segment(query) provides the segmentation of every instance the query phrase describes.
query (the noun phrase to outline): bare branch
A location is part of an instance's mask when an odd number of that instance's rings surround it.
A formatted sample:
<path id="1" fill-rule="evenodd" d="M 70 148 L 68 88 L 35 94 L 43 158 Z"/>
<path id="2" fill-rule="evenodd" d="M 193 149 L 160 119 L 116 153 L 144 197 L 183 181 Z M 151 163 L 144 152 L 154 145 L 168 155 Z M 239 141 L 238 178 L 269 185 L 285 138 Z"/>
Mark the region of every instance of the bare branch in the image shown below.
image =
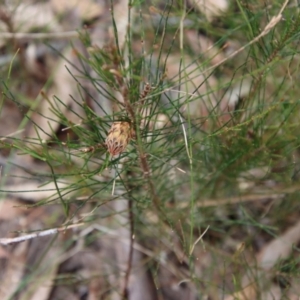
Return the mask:
<path id="1" fill-rule="evenodd" d="M 79 32 L 77 31 L 67 31 L 66 32 L 62 32 L 42 33 L 24 33 L 18 32 L 20 33 L 1 32 L 0 35 L 0 39 L 23 39 L 23 38 L 35 40 L 38 39 L 59 39 L 74 38 L 78 38 L 79 36 Z"/>
<path id="2" fill-rule="evenodd" d="M 56 228 L 45 230 L 22 236 L 13 238 L 1 238 L 0 240 L 0 244 L 3 245 L 8 245 L 14 243 L 23 242 L 27 240 L 33 239 L 39 237 L 56 234 L 60 232 L 66 231 L 66 230 L 84 225 L 86 223 L 79 223 L 77 224 L 72 224 L 67 226 Z"/>

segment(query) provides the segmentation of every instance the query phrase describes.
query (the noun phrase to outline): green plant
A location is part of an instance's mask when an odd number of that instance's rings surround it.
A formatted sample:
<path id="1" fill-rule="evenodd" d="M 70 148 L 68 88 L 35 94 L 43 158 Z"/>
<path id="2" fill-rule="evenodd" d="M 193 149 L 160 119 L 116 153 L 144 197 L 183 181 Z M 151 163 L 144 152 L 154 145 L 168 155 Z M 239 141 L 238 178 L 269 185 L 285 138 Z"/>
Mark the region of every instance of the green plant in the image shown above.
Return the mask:
<path id="1" fill-rule="evenodd" d="M 48 120 L 49 129 L 40 124 L 32 115 L 39 115 L 12 88 L 11 80 L 3 81 L 4 101 L 11 100 L 23 109 L 27 109 L 21 128 L 30 120 L 33 134 L 28 137 L 3 139 L 0 144 L 10 150 L 11 155 L 27 155 L 44 164 L 42 171 L 26 170 L 32 179 L 42 178 L 41 187 L 53 184 L 49 196 L 26 206 L 31 209 L 48 205 L 63 207 L 65 215 L 58 220 L 49 220 L 49 227 L 67 227 L 78 223 L 93 227 L 92 231 L 83 238 L 87 248 L 100 242 L 103 237 L 95 228 L 102 223 L 116 235 L 123 233 L 129 243 L 126 254 L 123 283 L 115 290 L 124 298 L 130 299 L 131 279 L 137 267 L 134 256 L 137 251 L 143 252 L 147 259 L 139 258 L 138 263 L 149 269 L 162 299 L 173 299 L 162 277 L 174 278 L 179 287 L 187 282 L 192 295 L 200 297 L 240 293 L 237 297 L 243 300 L 244 276 L 256 286 L 255 299 L 263 299 L 270 285 L 260 278 L 264 267 L 254 253 L 259 252 L 263 239 L 264 245 L 277 237 L 298 218 L 299 124 L 298 120 L 299 106 L 297 79 L 299 66 L 298 43 L 299 14 L 290 7 L 281 7 L 278 2 L 264 8 L 254 1 L 238 2 L 213 24 L 207 21 L 198 22 L 198 12 L 182 3 L 169 2 L 161 8 L 153 4 L 150 16 L 145 9 L 148 4 L 138 1 L 130 2 L 127 11 L 126 35 L 120 35 L 119 16 L 113 0 L 110 4 L 113 39 L 98 47 L 89 32 L 84 30 L 79 34 L 83 47 L 73 44 L 72 49 L 77 61 L 70 61 L 65 56 L 66 69 L 77 86 L 76 96 L 70 95 L 72 103 L 56 95 L 51 99 L 45 91 L 42 96 L 51 114 L 42 112 L 39 117 Z M 198 37 L 198 31 L 208 34 L 215 48 L 197 53 L 197 43 L 190 37 Z M 291 276 L 297 278 L 296 260 L 291 262 Z M 95 276 L 107 279 L 108 275 L 100 268 Z M 200 262 L 202 256 L 211 261 L 209 266 Z M 235 249 L 241 242 L 243 246 L 241 252 Z M 164 259 L 171 265 L 168 269 L 164 264 Z M 108 289 L 111 294 L 114 288 L 110 285 Z M 135 249 L 136 244 L 145 248 Z M 4 182 L 3 194 L 7 191 Z"/>

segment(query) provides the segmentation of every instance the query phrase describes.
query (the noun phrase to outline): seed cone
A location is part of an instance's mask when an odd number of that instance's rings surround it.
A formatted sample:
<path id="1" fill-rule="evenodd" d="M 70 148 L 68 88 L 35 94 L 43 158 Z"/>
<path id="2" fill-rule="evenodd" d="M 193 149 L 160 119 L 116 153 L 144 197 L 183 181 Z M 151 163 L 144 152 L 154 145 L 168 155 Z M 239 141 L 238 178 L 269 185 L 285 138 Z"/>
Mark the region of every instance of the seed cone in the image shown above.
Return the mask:
<path id="1" fill-rule="evenodd" d="M 114 122 L 111 127 L 108 133 L 105 143 L 109 152 L 111 156 L 115 156 L 123 152 L 126 148 L 132 136 L 130 123 L 125 121 L 123 122 Z"/>

